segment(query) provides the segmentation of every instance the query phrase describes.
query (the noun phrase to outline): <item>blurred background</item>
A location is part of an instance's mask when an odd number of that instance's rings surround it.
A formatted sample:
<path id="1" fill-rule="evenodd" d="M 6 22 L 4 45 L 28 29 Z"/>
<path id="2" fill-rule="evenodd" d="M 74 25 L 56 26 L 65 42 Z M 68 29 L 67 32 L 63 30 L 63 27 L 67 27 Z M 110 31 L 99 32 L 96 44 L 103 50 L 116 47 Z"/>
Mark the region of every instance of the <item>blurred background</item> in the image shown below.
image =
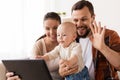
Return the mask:
<path id="1" fill-rule="evenodd" d="M 71 8 L 74 3 L 78 1 L 79 0 L 0 0 L 0 60 L 3 59 L 8 59 L 15 58 L 13 59 L 23 58 L 27 58 L 31 53 L 33 45 L 38 37 L 39 37 L 44 34 L 43 23 L 43 16 L 48 12 L 54 11 L 60 14 L 61 18 L 63 19 L 70 18 L 71 16 Z M 108 28 L 112 29 L 118 32 L 119 36 L 120 34 L 120 12 L 120 4 L 119 6 L 120 0 L 88 0 L 91 1 L 93 4 L 95 9 L 96 19 L 97 21 L 101 21 L 102 25 L 104 25 Z"/>

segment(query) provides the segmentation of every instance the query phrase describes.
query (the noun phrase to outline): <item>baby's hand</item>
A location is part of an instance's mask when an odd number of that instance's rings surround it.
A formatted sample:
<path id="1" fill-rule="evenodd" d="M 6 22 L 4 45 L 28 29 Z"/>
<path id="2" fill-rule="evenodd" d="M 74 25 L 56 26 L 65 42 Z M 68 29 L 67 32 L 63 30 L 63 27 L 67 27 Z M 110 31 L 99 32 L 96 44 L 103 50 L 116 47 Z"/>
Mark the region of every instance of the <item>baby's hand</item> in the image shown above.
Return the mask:
<path id="1" fill-rule="evenodd" d="M 46 61 L 50 60 L 48 59 L 50 58 L 46 55 L 42 55 L 44 56 L 36 56 L 36 59 L 44 59 Z"/>
<path id="2" fill-rule="evenodd" d="M 39 55 L 34 58 L 36 59 L 41 59 L 42 58 L 43 60 L 43 56 L 42 56 Z"/>

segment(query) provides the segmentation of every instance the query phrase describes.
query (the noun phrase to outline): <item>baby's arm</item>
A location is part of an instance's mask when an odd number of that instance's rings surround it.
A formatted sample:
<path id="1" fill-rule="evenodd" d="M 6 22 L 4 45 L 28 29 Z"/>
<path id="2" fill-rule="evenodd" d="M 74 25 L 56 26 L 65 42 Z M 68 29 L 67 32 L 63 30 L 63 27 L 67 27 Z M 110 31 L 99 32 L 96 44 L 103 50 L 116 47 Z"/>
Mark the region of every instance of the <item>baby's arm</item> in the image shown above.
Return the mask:
<path id="1" fill-rule="evenodd" d="M 41 57 L 46 61 L 49 61 L 50 60 L 48 55 L 46 54 Z"/>
<path id="2" fill-rule="evenodd" d="M 46 54 L 42 56 L 37 56 L 36 59 L 40 59 L 41 58 L 45 60 L 45 61 L 49 61 L 50 60 L 48 55 Z"/>
<path id="3" fill-rule="evenodd" d="M 47 53 L 46 53 L 42 56 L 36 56 L 36 59 L 40 59 L 41 58 L 45 60 L 45 61 L 49 61 L 54 59 L 58 57 L 59 55 L 59 49 L 58 51 L 59 47 L 55 47 L 53 50 Z"/>

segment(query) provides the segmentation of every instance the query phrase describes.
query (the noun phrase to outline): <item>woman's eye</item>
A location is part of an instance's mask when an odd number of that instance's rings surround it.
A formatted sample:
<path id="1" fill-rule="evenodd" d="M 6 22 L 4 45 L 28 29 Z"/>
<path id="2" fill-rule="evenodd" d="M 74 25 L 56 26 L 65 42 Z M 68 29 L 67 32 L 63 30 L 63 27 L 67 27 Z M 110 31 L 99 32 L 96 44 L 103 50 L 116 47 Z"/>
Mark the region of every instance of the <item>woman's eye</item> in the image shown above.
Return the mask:
<path id="1" fill-rule="evenodd" d="M 49 30 L 51 29 L 47 27 L 44 29 Z"/>

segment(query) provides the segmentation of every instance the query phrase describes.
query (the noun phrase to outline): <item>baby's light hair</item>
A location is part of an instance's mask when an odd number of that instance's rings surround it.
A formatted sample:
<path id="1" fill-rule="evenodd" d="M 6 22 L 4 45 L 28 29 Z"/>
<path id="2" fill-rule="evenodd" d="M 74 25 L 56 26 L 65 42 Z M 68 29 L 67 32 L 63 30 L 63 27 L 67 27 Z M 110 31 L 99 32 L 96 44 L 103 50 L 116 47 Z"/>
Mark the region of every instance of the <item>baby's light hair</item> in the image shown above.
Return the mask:
<path id="1" fill-rule="evenodd" d="M 69 30 L 74 33 L 75 33 L 76 35 L 77 31 L 75 24 L 71 22 L 64 22 L 60 24 L 60 26 L 64 26 L 65 27 L 69 29 L 67 30 Z"/>

